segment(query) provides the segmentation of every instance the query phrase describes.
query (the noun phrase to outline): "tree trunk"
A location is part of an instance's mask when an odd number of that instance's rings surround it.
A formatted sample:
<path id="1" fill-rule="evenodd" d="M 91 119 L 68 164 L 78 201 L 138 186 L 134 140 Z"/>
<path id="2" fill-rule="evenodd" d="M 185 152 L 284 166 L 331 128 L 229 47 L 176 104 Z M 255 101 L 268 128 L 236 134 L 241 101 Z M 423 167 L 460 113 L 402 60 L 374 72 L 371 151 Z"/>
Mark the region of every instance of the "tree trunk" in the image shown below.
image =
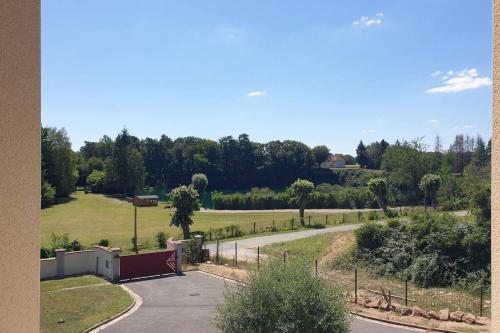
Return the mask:
<path id="1" fill-rule="evenodd" d="M 302 205 L 299 210 L 300 216 L 300 220 L 301 226 L 305 226 L 304 217 L 304 208 Z"/>
<path id="2" fill-rule="evenodd" d="M 183 236 L 184 234 L 184 239 L 190 239 L 190 235 L 189 224 L 182 224 Z"/>
<path id="3" fill-rule="evenodd" d="M 382 209 L 385 215 L 386 214 L 387 216 L 388 211 L 386 203 L 383 197 L 379 197 L 379 204 Z"/>
<path id="4" fill-rule="evenodd" d="M 424 212 L 427 212 L 427 197 L 428 196 L 424 195 Z"/>

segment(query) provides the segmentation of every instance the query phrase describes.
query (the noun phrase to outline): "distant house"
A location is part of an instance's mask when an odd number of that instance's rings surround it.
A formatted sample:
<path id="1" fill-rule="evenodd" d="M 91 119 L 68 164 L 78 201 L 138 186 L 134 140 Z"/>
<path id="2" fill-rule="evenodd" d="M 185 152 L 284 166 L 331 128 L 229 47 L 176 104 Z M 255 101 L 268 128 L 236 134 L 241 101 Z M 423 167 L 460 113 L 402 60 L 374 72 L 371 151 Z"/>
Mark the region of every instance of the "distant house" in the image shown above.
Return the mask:
<path id="1" fill-rule="evenodd" d="M 336 155 L 330 154 L 326 161 L 321 164 L 321 167 L 324 168 L 330 168 L 328 169 L 335 168 L 345 168 L 346 164 L 346 161 L 340 155 Z"/>
<path id="2" fill-rule="evenodd" d="M 138 195 L 134 198 L 133 202 L 136 206 L 141 207 L 156 206 L 158 205 L 159 197 L 155 195 Z"/>

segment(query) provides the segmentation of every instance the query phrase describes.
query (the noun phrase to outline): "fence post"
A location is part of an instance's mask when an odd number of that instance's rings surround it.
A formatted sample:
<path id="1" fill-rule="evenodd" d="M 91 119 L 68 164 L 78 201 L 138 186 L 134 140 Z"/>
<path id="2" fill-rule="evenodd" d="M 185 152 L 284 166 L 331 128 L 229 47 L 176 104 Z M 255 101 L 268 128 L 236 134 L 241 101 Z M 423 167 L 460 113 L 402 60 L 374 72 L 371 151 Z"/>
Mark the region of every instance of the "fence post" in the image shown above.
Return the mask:
<path id="1" fill-rule="evenodd" d="M 343 213 L 342 216 L 342 224 L 346 223 L 345 222 L 345 213 Z"/>
<path id="2" fill-rule="evenodd" d="M 328 215 L 325 215 L 325 225 L 329 224 L 328 223 Z"/>
<path id="3" fill-rule="evenodd" d="M 256 231 L 256 222 L 254 222 L 253 225 L 253 232 L 255 235 Z"/>
<path id="4" fill-rule="evenodd" d="M 210 227 L 209 234 L 209 238 L 211 242 L 212 240 L 212 230 Z"/>
<path id="5" fill-rule="evenodd" d="M 405 306 L 408 306 L 408 279 L 405 279 Z"/>
<path id="6" fill-rule="evenodd" d="M 286 251 L 284 251 L 283 254 L 283 264 L 285 268 L 286 265 Z"/>
<path id="7" fill-rule="evenodd" d="M 355 296 L 354 300 L 356 304 L 357 302 L 358 297 L 357 284 L 357 269 L 356 267 L 354 271 L 355 279 Z"/>
<path id="8" fill-rule="evenodd" d="M 483 314 L 483 288 L 481 285 L 480 292 L 480 315 L 482 318 Z"/>
<path id="9" fill-rule="evenodd" d="M 361 215 L 362 213 L 358 211 L 357 217 L 358 215 L 358 221 L 357 222 L 359 223 L 361 219 Z"/>
<path id="10" fill-rule="evenodd" d="M 236 269 L 238 267 L 237 254 L 237 242 L 235 242 L 235 265 Z"/>
<path id="11" fill-rule="evenodd" d="M 293 231 L 294 227 L 294 219 L 292 216 L 291 224 L 291 228 Z"/>
<path id="12" fill-rule="evenodd" d="M 259 270 L 260 267 L 260 246 L 258 246 L 257 251 L 257 264 Z"/>
<path id="13" fill-rule="evenodd" d="M 272 223 L 273 227 L 273 230 L 271 231 L 275 231 L 275 222 L 273 219 Z"/>
<path id="14" fill-rule="evenodd" d="M 308 223 L 310 227 L 311 224 L 311 216 L 308 216 Z"/>
<path id="15" fill-rule="evenodd" d="M 217 239 L 216 244 L 216 260 L 217 264 L 220 264 L 219 257 L 219 239 Z"/>
<path id="16" fill-rule="evenodd" d="M 316 258 L 315 263 L 316 277 L 318 277 L 318 261 Z"/>

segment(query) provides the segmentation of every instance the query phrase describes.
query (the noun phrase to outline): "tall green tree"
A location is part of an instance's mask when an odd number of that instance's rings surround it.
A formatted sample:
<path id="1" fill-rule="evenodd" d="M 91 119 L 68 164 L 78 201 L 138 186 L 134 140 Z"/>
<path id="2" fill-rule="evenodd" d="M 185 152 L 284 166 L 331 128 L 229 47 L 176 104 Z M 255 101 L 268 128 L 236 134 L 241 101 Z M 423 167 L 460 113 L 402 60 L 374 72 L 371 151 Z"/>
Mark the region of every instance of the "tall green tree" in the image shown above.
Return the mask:
<path id="1" fill-rule="evenodd" d="M 320 167 L 322 163 L 326 161 L 326 160 L 330 154 L 330 150 L 325 146 L 323 145 L 319 145 L 321 146 L 316 146 L 312 149 L 312 153 L 313 153 L 316 166 L 316 167 Z"/>
<path id="2" fill-rule="evenodd" d="M 289 190 L 291 195 L 291 199 L 297 204 L 299 208 L 300 222 L 303 227 L 305 225 L 304 218 L 304 211 L 310 197 L 314 189 L 314 184 L 307 180 L 302 179 L 298 179 L 290 185 Z"/>
<path id="3" fill-rule="evenodd" d="M 190 239 L 190 225 L 194 223 L 192 217 L 194 214 L 194 212 L 200 210 L 199 201 L 199 194 L 194 188 L 186 186 L 180 186 L 172 190 L 170 194 L 172 202 L 172 205 L 174 209 L 171 215 L 171 220 L 170 225 L 181 227 L 183 232 L 184 239 Z"/>
<path id="4" fill-rule="evenodd" d="M 367 149 L 365 145 L 363 143 L 361 140 L 357 147 L 356 152 L 356 161 L 360 166 L 362 168 L 366 168 L 368 164 L 369 160 L 367 154 Z"/>
<path id="5" fill-rule="evenodd" d="M 193 175 L 191 180 L 191 184 L 193 187 L 198 193 L 200 197 L 200 200 L 203 200 L 204 195 L 206 189 L 208 185 L 208 179 L 206 175 L 202 173 L 198 173 Z"/>
<path id="6" fill-rule="evenodd" d="M 424 193 L 424 202 L 425 212 L 427 209 L 427 200 L 430 200 L 433 207 L 436 208 L 437 206 L 437 193 L 442 181 L 440 175 L 429 174 L 425 174 L 422 178 L 420 182 L 419 187 Z"/>
<path id="7" fill-rule="evenodd" d="M 377 197 L 380 207 L 384 212 L 386 214 L 388 213 L 387 202 L 387 196 L 388 190 L 387 181 L 385 178 L 379 177 L 377 178 L 373 178 L 368 181 L 368 188 L 370 192 L 371 192 Z"/>
<path id="8" fill-rule="evenodd" d="M 55 189 L 55 197 L 58 198 L 68 197 L 74 190 L 75 184 L 78 178 L 78 173 L 76 167 L 77 156 L 71 149 L 71 142 L 64 128 L 60 129 L 52 128 L 46 128 L 42 127 L 41 134 L 42 184 L 45 182 L 49 184 L 44 186 L 47 190 L 50 185 Z"/>

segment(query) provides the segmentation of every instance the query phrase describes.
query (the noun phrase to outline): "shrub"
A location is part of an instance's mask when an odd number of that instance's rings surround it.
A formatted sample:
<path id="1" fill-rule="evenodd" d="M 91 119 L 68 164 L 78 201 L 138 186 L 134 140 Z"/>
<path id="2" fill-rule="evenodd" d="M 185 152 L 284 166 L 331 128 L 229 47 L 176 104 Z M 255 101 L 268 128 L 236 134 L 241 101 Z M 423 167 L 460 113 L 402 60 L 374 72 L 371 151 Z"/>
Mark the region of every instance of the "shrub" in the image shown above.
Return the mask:
<path id="1" fill-rule="evenodd" d="M 368 220 L 375 221 L 373 220 L 377 220 L 379 219 L 379 215 L 377 211 L 369 211 L 368 214 Z"/>
<path id="2" fill-rule="evenodd" d="M 416 258 L 411 268 L 411 273 L 413 282 L 418 286 L 424 287 L 428 287 L 432 285 L 440 284 L 441 280 L 442 265 L 440 265 L 438 256 L 435 253 L 430 255 L 426 255 Z"/>
<path id="3" fill-rule="evenodd" d="M 69 236 L 67 233 L 59 235 L 57 235 L 54 233 L 51 234 L 50 248 L 54 254 L 56 249 L 63 249 L 68 250 L 72 247 L 69 241 Z"/>
<path id="4" fill-rule="evenodd" d="M 52 257 L 52 253 L 50 249 L 44 248 L 42 247 L 40 250 L 40 257 L 41 259 L 48 258 Z"/>
<path id="5" fill-rule="evenodd" d="M 358 249 L 366 249 L 373 250 L 378 248 L 382 245 L 384 240 L 381 226 L 373 222 L 368 222 L 356 230 L 355 229 L 356 242 Z"/>
<path id="6" fill-rule="evenodd" d="M 217 307 L 218 314 L 216 321 L 218 328 L 225 332 L 237 333 L 250 332 L 332 332 L 340 333 L 349 332 L 349 315 L 341 292 L 339 288 L 323 278 L 314 276 L 312 267 L 300 261 L 290 261 L 286 267 L 278 260 L 274 260 L 257 270 L 251 273 L 248 285 L 239 285 L 225 293 L 225 302 Z"/>
<path id="7" fill-rule="evenodd" d="M 78 251 L 82 250 L 82 247 L 79 241 L 75 239 L 71 242 L 70 249 L 74 251 Z"/>
<path id="8" fill-rule="evenodd" d="M 101 239 L 98 244 L 100 246 L 109 247 L 109 240 L 107 239 Z"/>
<path id="9" fill-rule="evenodd" d="M 165 232 L 160 231 L 160 232 L 157 233 L 156 237 L 158 245 L 159 248 L 163 248 L 163 249 L 167 247 L 167 236 Z"/>

